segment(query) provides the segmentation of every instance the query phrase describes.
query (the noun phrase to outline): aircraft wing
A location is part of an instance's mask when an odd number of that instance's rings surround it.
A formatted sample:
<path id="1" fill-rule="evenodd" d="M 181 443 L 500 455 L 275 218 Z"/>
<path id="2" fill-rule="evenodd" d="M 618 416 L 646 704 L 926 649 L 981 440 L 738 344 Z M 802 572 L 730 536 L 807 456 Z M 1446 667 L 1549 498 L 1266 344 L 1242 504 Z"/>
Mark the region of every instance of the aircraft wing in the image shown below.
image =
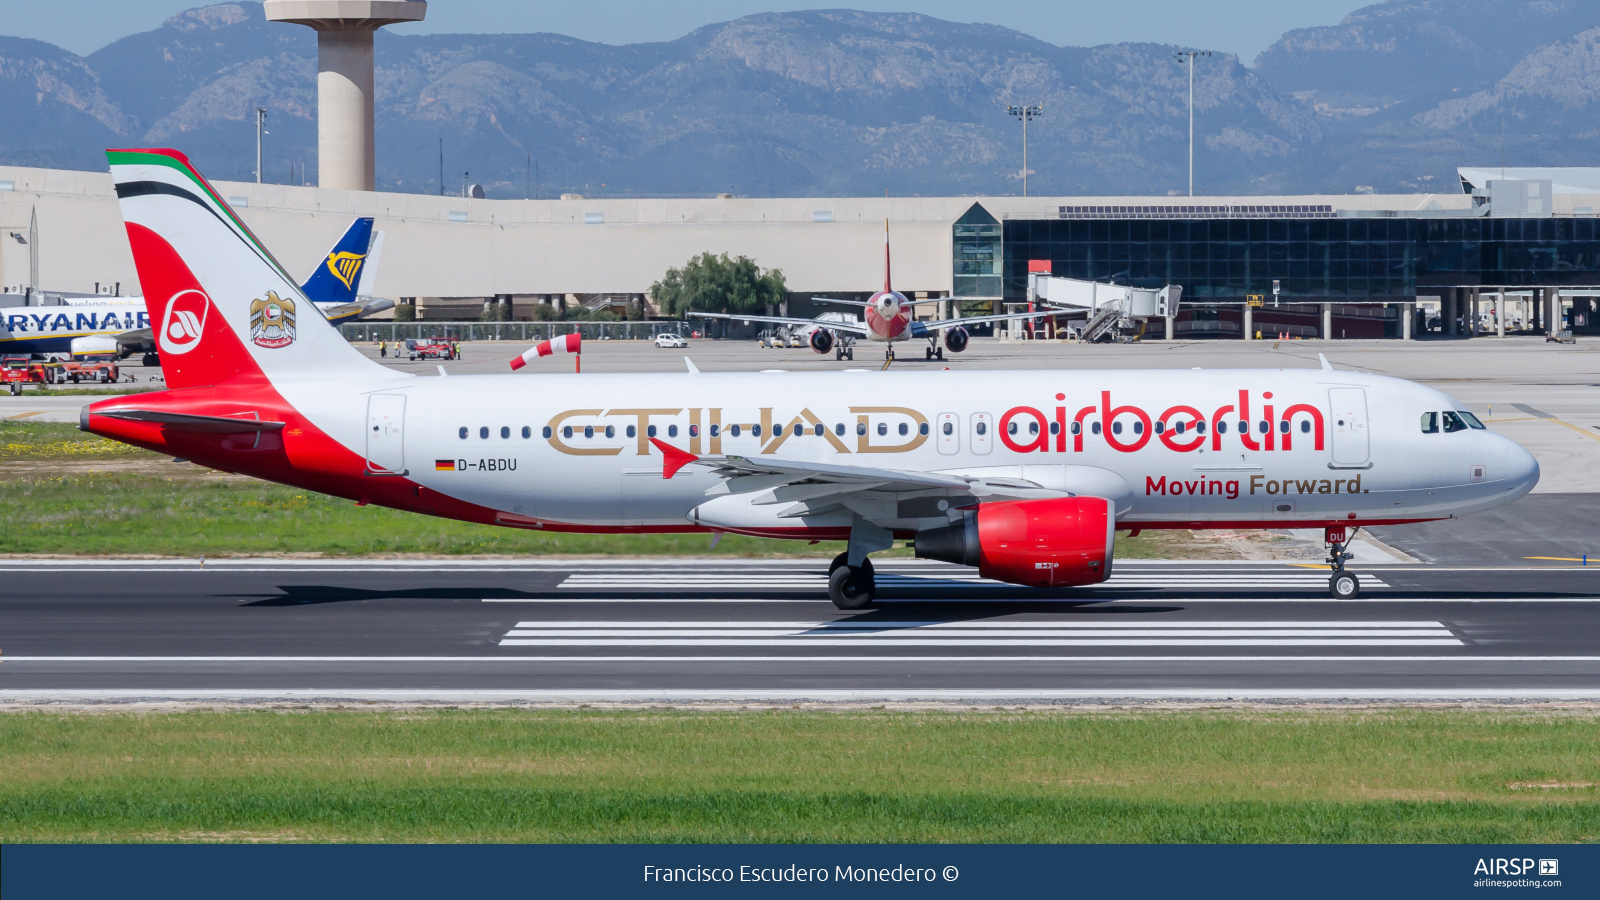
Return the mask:
<path id="1" fill-rule="evenodd" d="M 860 307 L 873 306 L 869 302 L 856 300 L 821 297 L 812 297 L 811 300 L 815 302 L 822 302 Z M 961 299 L 959 298 L 926 298 L 920 299 L 906 298 L 903 305 L 910 306 L 922 304 L 938 303 L 942 300 Z"/>
<path id="2" fill-rule="evenodd" d="M 130 352 L 151 351 L 155 350 L 155 344 L 152 326 L 114 334 L 113 337 L 121 347 L 127 348 Z"/>
<path id="3" fill-rule="evenodd" d="M 916 323 L 925 329 L 932 330 L 961 325 L 1010 320 L 1046 318 L 1060 313 L 1056 310 L 1044 310 L 1040 311 L 1000 314 L 985 316 L 966 317 L 937 320 L 924 320 Z"/>
<path id="4" fill-rule="evenodd" d="M 832 331 L 844 331 L 864 336 L 869 334 L 867 327 L 859 323 L 844 323 L 812 319 L 750 315 L 707 313 L 695 311 L 689 311 L 686 317 L 732 320 L 746 322 L 759 322 L 797 326 L 817 326 Z"/>

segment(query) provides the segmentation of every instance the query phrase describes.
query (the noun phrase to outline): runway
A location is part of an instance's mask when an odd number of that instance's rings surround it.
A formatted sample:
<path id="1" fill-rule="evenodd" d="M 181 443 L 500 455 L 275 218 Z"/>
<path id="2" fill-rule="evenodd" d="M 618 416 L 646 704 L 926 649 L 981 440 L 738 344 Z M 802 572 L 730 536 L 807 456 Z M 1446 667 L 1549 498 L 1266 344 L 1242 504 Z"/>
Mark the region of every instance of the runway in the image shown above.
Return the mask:
<path id="1" fill-rule="evenodd" d="M 1091 589 L 1038 591 L 987 582 L 962 568 L 910 559 L 879 562 L 879 605 L 858 613 L 837 611 L 825 598 L 826 562 L 814 560 L 262 560 L 13 560 L 0 563 L 0 702 L 208 701 L 587 702 L 788 702 L 825 701 L 1066 702 L 1119 700 L 1600 700 L 1600 567 L 1474 568 L 1402 564 L 1364 567 L 1362 597 L 1341 603 L 1327 598 L 1325 571 L 1299 564 L 1117 561 L 1112 580 Z"/>

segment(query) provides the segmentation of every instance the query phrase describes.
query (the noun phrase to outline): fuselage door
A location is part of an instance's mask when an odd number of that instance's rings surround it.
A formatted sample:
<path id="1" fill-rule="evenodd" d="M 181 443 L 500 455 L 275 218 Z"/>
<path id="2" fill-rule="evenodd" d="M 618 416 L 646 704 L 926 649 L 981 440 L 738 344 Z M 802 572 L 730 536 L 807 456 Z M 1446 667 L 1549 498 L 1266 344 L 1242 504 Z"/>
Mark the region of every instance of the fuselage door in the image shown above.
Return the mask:
<path id="1" fill-rule="evenodd" d="M 1363 466 L 1369 461 L 1370 447 L 1367 410 L 1364 388 L 1329 388 L 1332 425 L 1332 463 L 1336 466 Z"/>
<path id="2" fill-rule="evenodd" d="M 958 452 L 960 443 L 959 439 L 960 425 L 959 416 L 953 413 L 942 413 L 937 417 L 936 426 L 938 452 L 943 455 L 953 455 Z"/>
<path id="3" fill-rule="evenodd" d="M 406 474 L 404 459 L 404 430 L 405 396 L 400 394 L 373 394 L 369 398 L 366 439 L 366 455 L 368 472 L 374 474 Z"/>
<path id="4" fill-rule="evenodd" d="M 974 413 L 971 417 L 972 428 L 971 443 L 971 451 L 976 454 L 987 454 L 991 452 L 993 444 L 993 416 L 988 413 Z"/>

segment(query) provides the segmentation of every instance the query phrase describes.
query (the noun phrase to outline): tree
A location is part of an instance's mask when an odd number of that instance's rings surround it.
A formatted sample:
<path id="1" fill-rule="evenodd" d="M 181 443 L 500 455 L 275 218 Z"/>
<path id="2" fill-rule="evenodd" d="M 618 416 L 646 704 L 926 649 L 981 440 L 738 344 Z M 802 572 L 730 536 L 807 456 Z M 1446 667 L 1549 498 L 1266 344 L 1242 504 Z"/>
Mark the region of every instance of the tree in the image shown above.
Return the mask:
<path id="1" fill-rule="evenodd" d="M 788 290 L 781 270 L 760 270 L 754 261 L 744 256 L 730 259 L 728 254 L 715 255 L 706 252 L 689 260 L 682 269 L 669 269 L 663 278 L 652 285 L 650 293 L 663 313 L 670 317 L 679 317 L 691 310 L 728 313 L 761 312 L 766 305 L 782 303 Z"/>

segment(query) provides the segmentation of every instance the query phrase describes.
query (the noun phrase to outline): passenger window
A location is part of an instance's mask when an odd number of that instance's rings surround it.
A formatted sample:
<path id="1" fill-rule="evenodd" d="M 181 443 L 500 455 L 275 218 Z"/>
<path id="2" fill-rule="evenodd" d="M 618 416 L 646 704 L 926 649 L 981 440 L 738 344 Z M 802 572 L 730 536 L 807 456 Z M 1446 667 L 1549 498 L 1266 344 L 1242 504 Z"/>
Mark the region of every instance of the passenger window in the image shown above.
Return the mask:
<path id="1" fill-rule="evenodd" d="M 1269 422 L 1263 420 L 1258 423 L 1260 433 L 1264 434 L 1270 432 L 1270 426 Z"/>
<path id="2" fill-rule="evenodd" d="M 485 426 L 480 428 L 479 432 L 480 436 L 480 439 L 488 439 L 489 435 L 489 428 Z"/>
<path id="3" fill-rule="evenodd" d="M 986 434 L 987 430 L 987 426 L 985 422 L 981 422 L 976 423 L 976 434 L 981 435 L 979 436 Z"/>
<path id="4" fill-rule="evenodd" d="M 1469 426 L 1475 429 L 1485 429 L 1485 427 L 1475 415 L 1467 411 L 1457 411 L 1457 414 L 1466 421 Z"/>
<path id="5" fill-rule="evenodd" d="M 459 429 L 459 438 L 465 440 L 468 436 L 468 428 L 464 426 Z"/>
<path id="6" fill-rule="evenodd" d="M 942 426 L 942 434 L 949 435 L 953 433 L 953 424 L 950 422 L 945 422 Z"/>
<path id="7" fill-rule="evenodd" d="M 1241 420 L 1238 424 L 1238 432 L 1242 435 L 1248 434 L 1249 429 L 1248 422 Z"/>
<path id="8" fill-rule="evenodd" d="M 1037 435 L 1039 431 L 1039 425 L 1037 421 L 1031 421 L 1029 424 L 1029 430 L 1030 434 Z"/>
<path id="9" fill-rule="evenodd" d="M 1282 420 L 1279 424 L 1279 429 L 1281 433 L 1287 434 L 1290 430 L 1290 422 L 1287 420 Z"/>
<path id="10" fill-rule="evenodd" d="M 594 426 L 584 426 L 584 437 L 587 439 L 592 439 L 594 436 Z"/>
<path id="11" fill-rule="evenodd" d="M 1060 433 L 1060 422 L 1050 422 L 1050 432 L 1052 435 L 1056 435 Z"/>
<path id="12" fill-rule="evenodd" d="M 627 437 L 632 438 L 636 437 L 637 433 L 636 426 L 630 425 L 626 427 L 626 433 Z"/>
<path id="13" fill-rule="evenodd" d="M 1461 418 L 1458 414 L 1452 411 L 1446 411 L 1442 413 L 1443 425 L 1443 429 L 1446 433 L 1450 433 L 1467 430 L 1468 426 Z"/>
<path id="14" fill-rule="evenodd" d="M 1081 435 L 1082 427 L 1080 422 L 1074 422 L 1071 426 L 1071 433 L 1074 435 Z"/>
<path id="15" fill-rule="evenodd" d="M 741 426 L 737 424 L 733 424 L 730 429 L 730 433 L 732 437 L 739 437 L 741 432 Z"/>
<path id="16" fill-rule="evenodd" d="M 836 435 L 843 436 L 846 432 L 846 426 L 842 423 L 836 423 L 835 430 Z"/>
<path id="17" fill-rule="evenodd" d="M 1092 425 L 1092 430 L 1093 434 L 1098 435 L 1102 433 L 1102 428 L 1101 423 L 1095 421 Z"/>
<path id="18" fill-rule="evenodd" d="M 794 423 L 792 431 L 793 436 L 802 436 L 804 429 L 802 423 Z"/>
<path id="19" fill-rule="evenodd" d="M 820 423 L 816 423 L 813 430 L 815 436 L 823 436 L 826 430 L 825 426 Z"/>
<path id="20" fill-rule="evenodd" d="M 1228 430 L 1228 423 L 1225 421 L 1219 421 L 1216 426 L 1218 434 L 1226 434 Z"/>
<path id="21" fill-rule="evenodd" d="M 1304 433 L 1309 433 L 1311 430 L 1311 422 L 1308 420 L 1302 420 L 1300 430 Z"/>
<path id="22" fill-rule="evenodd" d="M 920 435 L 927 435 L 929 432 L 929 428 L 928 424 L 924 422 L 919 424 L 918 431 Z"/>
<path id="23" fill-rule="evenodd" d="M 678 427 L 674 424 L 668 426 L 668 437 L 676 437 L 678 432 Z"/>
<path id="24" fill-rule="evenodd" d="M 751 431 L 752 435 L 759 438 L 762 433 L 762 428 L 759 424 L 755 424 L 751 426 Z"/>
<path id="25" fill-rule="evenodd" d="M 1112 422 L 1112 430 L 1113 434 L 1121 434 L 1122 430 L 1122 424 L 1119 422 Z"/>
<path id="26" fill-rule="evenodd" d="M 898 431 L 899 435 L 904 436 L 908 434 L 909 429 L 907 423 L 901 422 L 898 427 Z M 1038 428 L 1035 425 L 1035 430 Z"/>
<path id="27" fill-rule="evenodd" d="M 1154 424 L 1154 432 L 1159 435 L 1164 433 L 1164 422 L 1158 420 Z"/>
<path id="28" fill-rule="evenodd" d="M 1194 423 L 1194 428 L 1197 434 L 1204 434 L 1206 430 L 1206 422 L 1203 420 L 1199 420 Z"/>
<path id="29" fill-rule="evenodd" d="M 1185 430 L 1185 423 L 1181 421 L 1174 423 L 1174 432 L 1182 436 Z M 1161 434 L 1161 423 L 1157 422 L 1157 433 Z"/>
<path id="30" fill-rule="evenodd" d="M 691 437 L 699 437 L 699 426 L 696 424 L 690 424 L 688 428 L 690 438 Z"/>
<path id="31" fill-rule="evenodd" d="M 646 431 L 647 437 L 652 438 L 656 437 L 657 433 L 657 427 L 652 424 L 647 426 Z"/>
<path id="32" fill-rule="evenodd" d="M 614 426 L 608 425 L 605 428 L 605 437 L 609 438 L 613 438 L 615 435 L 615 430 Z"/>
<path id="33" fill-rule="evenodd" d="M 510 428 L 507 426 L 502 426 L 500 430 L 500 435 L 502 439 L 508 439 L 510 436 Z"/>
<path id="34" fill-rule="evenodd" d="M 544 426 L 542 430 L 542 438 L 548 439 L 552 437 L 553 433 L 551 426 Z"/>
<path id="35" fill-rule="evenodd" d="M 563 437 L 569 439 L 573 437 L 574 432 L 572 426 L 564 426 L 562 430 Z"/>
<path id="36" fill-rule="evenodd" d="M 1018 425 L 1014 420 L 1008 424 L 1007 430 L 1009 434 L 1016 434 L 1018 431 Z"/>
<path id="37" fill-rule="evenodd" d="M 1133 429 L 1135 434 L 1142 434 L 1144 430 L 1143 422 L 1136 421 L 1133 425 Z"/>
<path id="38" fill-rule="evenodd" d="M 877 431 L 878 435 L 882 436 L 887 435 L 887 424 L 880 422 L 877 427 Z"/>
<path id="39" fill-rule="evenodd" d="M 531 438 L 531 428 L 528 426 L 523 426 L 521 429 L 521 436 L 525 439 Z"/>
<path id="40" fill-rule="evenodd" d="M 857 436 L 867 435 L 867 428 L 866 424 L 862 422 L 858 422 L 856 429 Z"/>
<path id="41" fill-rule="evenodd" d="M 720 430 L 720 424 L 713 423 L 710 427 L 710 437 L 718 437 Z"/>

